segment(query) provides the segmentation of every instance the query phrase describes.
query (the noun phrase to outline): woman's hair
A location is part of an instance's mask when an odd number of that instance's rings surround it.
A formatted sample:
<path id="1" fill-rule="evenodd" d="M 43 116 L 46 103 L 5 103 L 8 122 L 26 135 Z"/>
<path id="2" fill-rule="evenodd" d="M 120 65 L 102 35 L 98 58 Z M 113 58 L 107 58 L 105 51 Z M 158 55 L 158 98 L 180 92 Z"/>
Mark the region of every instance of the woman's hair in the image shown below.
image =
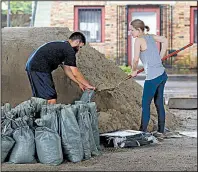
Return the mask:
<path id="1" fill-rule="evenodd" d="M 147 26 L 145 26 L 144 22 L 143 21 L 139 19 L 137 19 L 133 20 L 130 24 L 131 25 L 136 29 L 140 28 L 143 32 L 146 27 L 147 32 L 151 29 Z"/>

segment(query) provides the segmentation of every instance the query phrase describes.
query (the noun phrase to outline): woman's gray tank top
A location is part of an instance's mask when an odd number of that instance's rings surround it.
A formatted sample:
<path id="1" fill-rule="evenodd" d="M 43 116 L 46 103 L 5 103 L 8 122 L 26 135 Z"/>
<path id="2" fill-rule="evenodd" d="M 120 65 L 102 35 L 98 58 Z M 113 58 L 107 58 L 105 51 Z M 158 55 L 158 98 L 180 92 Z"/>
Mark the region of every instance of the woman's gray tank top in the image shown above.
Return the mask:
<path id="1" fill-rule="evenodd" d="M 165 70 L 165 68 L 163 67 L 160 55 L 155 41 L 152 35 L 147 34 L 143 36 L 142 36 L 145 40 L 147 45 L 147 49 L 144 51 L 140 51 L 140 60 L 142 61 L 144 68 L 146 76 L 146 80 L 150 80 L 155 78 L 163 74 Z"/>

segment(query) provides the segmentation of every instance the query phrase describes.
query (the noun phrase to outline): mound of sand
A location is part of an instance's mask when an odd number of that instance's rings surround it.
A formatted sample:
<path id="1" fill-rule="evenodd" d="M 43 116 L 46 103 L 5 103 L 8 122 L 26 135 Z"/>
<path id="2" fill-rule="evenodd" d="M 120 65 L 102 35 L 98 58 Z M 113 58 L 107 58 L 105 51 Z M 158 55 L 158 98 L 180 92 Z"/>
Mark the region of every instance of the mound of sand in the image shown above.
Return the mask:
<path id="1" fill-rule="evenodd" d="M 28 80 L 24 68 L 25 68 L 25 64 L 31 52 L 45 42 L 57 40 L 66 40 L 72 32 L 67 28 L 4 28 L 2 31 L 2 95 L 2 103 L 8 102 L 15 105 L 27 99 L 31 96 L 31 92 Z M 99 113 L 99 124 L 100 132 L 106 132 L 119 129 L 132 129 L 136 130 L 139 129 L 141 116 L 141 105 L 142 87 L 132 79 L 130 79 L 121 84 L 118 88 L 112 91 L 102 91 L 96 92 L 94 100 L 97 105 Z M 79 69 L 92 84 L 99 87 L 100 89 L 114 86 L 127 76 L 124 72 L 111 61 L 110 61 L 104 57 L 106 56 L 88 45 L 84 46 L 78 54 L 77 62 Z M 60 68 L 57 71 L 53 73 L 54 78 L 59 97 L 57 102 L 67 104 L 79 99 L 82 93 L 76 85 L 66 77 L 64 75 Z M 166 109 L 166 128 L 173 129 L 178 124 L 177 119 Z M 149 131 L 153 130 L 157 123 L 157 116 L 154 104 L 152 102 L 151 109 L 151 119 L 149 125 Z"/>

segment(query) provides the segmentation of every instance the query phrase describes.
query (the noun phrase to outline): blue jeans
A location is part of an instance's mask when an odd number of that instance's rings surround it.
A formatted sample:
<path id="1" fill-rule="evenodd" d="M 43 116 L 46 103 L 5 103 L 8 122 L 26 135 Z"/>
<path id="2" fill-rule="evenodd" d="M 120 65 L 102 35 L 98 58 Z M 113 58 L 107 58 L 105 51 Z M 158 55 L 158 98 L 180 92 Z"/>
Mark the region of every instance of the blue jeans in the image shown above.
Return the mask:
<path id="1" fill-rule="evenodd" d="M 145 132 L 147 131 L 147 127 L 150 119 L 150 105 L 153 98 L 154 98 L 154 103 L 157 111 L 158 117 L 158 132 L 163 133 L 165 128 L 165 113 L 163 96 L 164 92 L 164 87 L 168 77 L 165 71 L 163 74 L 154 79 L 150 80 L 145 80 L 143 92 L 142 101 L 142 116 L 140 130 Z"/>

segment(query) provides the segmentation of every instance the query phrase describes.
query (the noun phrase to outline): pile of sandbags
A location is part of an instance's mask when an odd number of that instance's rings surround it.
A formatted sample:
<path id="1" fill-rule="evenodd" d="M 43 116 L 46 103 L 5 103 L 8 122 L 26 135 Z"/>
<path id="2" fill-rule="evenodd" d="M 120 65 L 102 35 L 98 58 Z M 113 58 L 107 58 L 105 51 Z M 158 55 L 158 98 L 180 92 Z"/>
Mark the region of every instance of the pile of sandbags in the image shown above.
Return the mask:
<path id="1" fill-rule="evenodd" d="M 98 115 L 95 102 L 90 102 L 90 95 L 94 92 L 87 92 L 85 91 L 80 101 L 76 101 L 72 104 L 67 105 L 63 104 L 52 104 L 54 105 L 47 104 L 47 101 L 43 99 L 32 97 L 31 99 L 21 103 L 14 108 L 11 108 L 10 104 L 8 103 L 1 107 L 2 119 L 1 125 L 2 155 L 1 162 L 18 163 L 32 163 L 39 162 L 44 164 L 57 165 L 61 164 L 65 160 L 73 162 L 78 162 L 89 159 L 93 156 L 100 155 L 100 145 L 98 125 Z"/>

